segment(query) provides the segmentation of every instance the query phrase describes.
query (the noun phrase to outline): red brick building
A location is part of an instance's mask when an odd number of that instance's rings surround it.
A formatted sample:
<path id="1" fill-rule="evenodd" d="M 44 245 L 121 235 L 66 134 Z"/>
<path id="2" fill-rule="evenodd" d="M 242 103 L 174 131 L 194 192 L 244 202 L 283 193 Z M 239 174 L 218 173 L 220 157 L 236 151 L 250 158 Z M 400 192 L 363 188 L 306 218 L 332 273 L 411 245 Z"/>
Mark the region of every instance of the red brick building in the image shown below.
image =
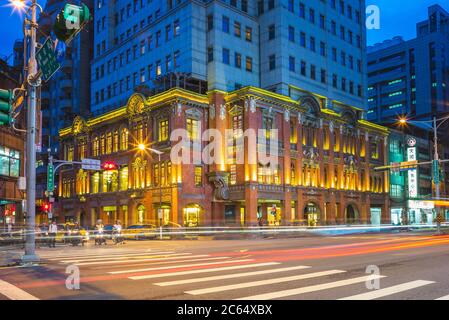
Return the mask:
<path id="1" fill-rule="evenodd" d="M 22 210 L 22 199 L 24 199 L 24 194 L 19 189 L 18 185 L 19 177 L 24 177 L 24 134 L 17 132 L 10 127 L 0 126 L 0 228 L 9 223 L 20 225 L 24 222 Z M 9 66 L 5 61 L 0 60 L 0 89 L 13 89 L 20 86 L 18 85 L 20 72 L 14 68 Z M 22 117 L 18 117 L 20 122 Z"/>
<path id="2" fill-rule="evenodd" d="M 55 208 L 59 220 L 76 219 L 86 226 L 101 218 L 108 224 L 119 218 L 127 225 L 142 223 L 158 223 L 158 207 L 162 202 L 163 224 L 176 224 L 188 226 L 229 225 L 255 225 L 261 217 L 269 225 L 292 224 L 319 225 L 341 223 L 372 223 L 389 222 L 389 178 L 387 173 L 375 172 L 372 168 L 388 164 L 387 140 L 388 129 L 363 120 L 363 111 L 292 87 L 290 96 L 284 96 L 253 87 L 247 87 L 234 92 L 213 91 L 203 95 L 180 89 L 173 89 L 150 97 L 134 94 L 124 107 L 91 119 L 76 118 L 72 127 L 61 130 L 62 156 L 67 160 L 79 161 L 83 158 L 95 158 L 109 164 L 109 169 L 100 172 L 84 171 L 78 166 L 62 172 L 59 179 L 59 202 Z M 278 163 L 275 167 L 249 162 L 253 147 L 248 139 L 244 139 L 244 163 L 235 163 L 232 159 L 237 150 L 235 146 L 224 143 L 213 156 L 222 160 L 217 164 L 176 164 L 169 155 L 178 142 L 170 142 L 170 133 L 177 129 L 185 129 L 192 139 L 193 150 L 203 150 L 209 143 L 198 138 L 206 129 L 217 129 L 225 136 L 225 129 L 255 129 L 278 130 L 279 142 Z M 160 163 L 156 154 L 138 148 L 142 145 L 163 151 Z M 198 157 L 198 151 L 191 151 L 193 157 Z"/>

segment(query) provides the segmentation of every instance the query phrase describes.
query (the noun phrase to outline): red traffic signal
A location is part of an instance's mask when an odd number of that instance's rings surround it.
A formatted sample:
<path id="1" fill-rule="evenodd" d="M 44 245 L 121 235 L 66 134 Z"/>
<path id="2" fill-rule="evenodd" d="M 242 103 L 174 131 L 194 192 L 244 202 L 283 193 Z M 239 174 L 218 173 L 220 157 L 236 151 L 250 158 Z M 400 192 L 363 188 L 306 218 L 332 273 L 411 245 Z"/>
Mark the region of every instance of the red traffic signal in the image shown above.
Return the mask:
<path id="1" fill-rule="evenodd" d="M 103 164 L 102 167 L 105 171 L 110 171 L 115 170 L 117 169 L 117 165 L 115 163 L 111 162 L 107 162 Z"/>
<path id="2" fill-rule="evenodd" d="M 42 207 L 43 211 L 45 212 L 49 212 L 51 208 L 51 204 L 49 203 L 44 203 Z"/>

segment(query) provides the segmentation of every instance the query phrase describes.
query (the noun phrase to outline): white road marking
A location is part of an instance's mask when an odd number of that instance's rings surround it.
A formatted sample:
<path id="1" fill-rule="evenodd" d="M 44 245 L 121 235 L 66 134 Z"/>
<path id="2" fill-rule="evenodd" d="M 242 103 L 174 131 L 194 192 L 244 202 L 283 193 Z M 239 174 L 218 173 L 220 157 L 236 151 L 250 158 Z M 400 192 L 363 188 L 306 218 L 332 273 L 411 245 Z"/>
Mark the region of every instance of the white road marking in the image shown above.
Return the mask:
<path id="1" fill-rule="evenodd" d="M 172 253 L 176 252 L 171 250 L 169 251 L 159 251 L 151 252 L 131 253 L 123 252 L 117 253 L 113 253 L 105 252 L 104 254 L 100 254 L 90 255 L 89 254 L 83 255 L 71 255 L 57 256 L 59 255 L 44 256 L 40 255 L 41 258 L 52 261 L 60 261 L 69 260 L 82 259 L 86 259 L 107 258 L 105 257 L 115 258 L 125 256 L 133 257 L 134 256 L 142 256 L 153 255 L 161 253 L 165 253 L 169 252 Z"/>
<path id="2" fill-rule="evenodd" d="M 142 280 L 155 278 L 168 277 L 188 275 L 195 274 L 216 272 L 233 270 L 242 269 L 262 267 L 269 266 L 280 265 L 280 262 L 271 262 L 267 263 L 251 264 L 244 265 L 225 267 L 214 268 L 208 269 L 193 270 L 168 273 L 148 275 L 138 276 L 134 276 L 128 278 L 134 280 Z"/>
<path id="3" fill-rule="evenodd" d="M 171 254 L 169 255 L 155 255 L 154 258 L 148 258 L 136 260 L 122 260 L 104 261 L 86 262 L 78 263 L 74 263 L 74 265 L 78 266 L 99 265 L 121 264 L 123 263 L 138 262 L 136 261 L 143 262 L 164 261 L 169 260 L 184 259 L 186 258 L 186 254 Z M 188 257 L 194 258 L 207 257 L 207 255 L 192 255 Z"/>
<path id="4" fill-rule="evenodd" d="M 90 262 L 101 261 L 116 260 L 114 261 L 123 260 L 129 260 L 138 259 L 149 258 L 157 256 L 173 255 L 176 253 L 174 252 L 160 252 L 162 253 L 152 254 L 148 254 L 140 256 L 134 256 L 126 255 L 114 257 L 93 258 L 81 259 L 66 260 L 62 260 L 61 263 L 65 263 L 70 264 L 75 263 Z M 192 253 L 179 253 L 175 255 L 189 255 Z"/>
<path id="5" fill-rule="evenodd" d="M 12 300 L 39 300 L 38 298 L 13 285 L 5 281 L 1 280 L 0 281 L 0 294 L 1 294 L 7 297 Z"/>
<path id="6" fill-rule="evenodd" d="M 175 252 L 171 250 L 169 251 L 165 251 L 143 252 L 137 253 L 129 252 L 123 251 L 125 252 L 106 252 L 103 254 L 97 254 L 75 255 L 60 255 L 62 256 L 56 255 L 47 255 L 49 256 L 40 255 L 41 258 L 45 258 L 47 260 L 53 261 L 57 261 L 69 259 L 86 259 L 106 257 L 120 257 L 124 255 L 131 256 L 138 256 L 147 255 L 152 254 L 150 255 L 158 254 L 164 252 Z"/>
<path id="7" fill-rule="evenodd" d="M 167 261 L 155 262 L 151 262 L 151 265 L 157 265 L 164 264 L 164 265 L 180 263 L 189 262 L 205 261 L 218 260 L 223 260 L 232 258 L 230 257 L 216 257 L 210 258 L 212 257 L 209 257 L 205 258 L 193 259 L 183 260 Z M 138 261 L 136 261 L 136 263 L 123 266 L 117 266 L 117 268 L 129 267 L 142 266 L 142 264 L 146 265 L 150 264 L 145 262 L 143 263 L 138 263 Z M 96 267 L 98 268 L 93 268 L 96 269 L 102 269 L 105 267 Z"/>
<path id="8" fill-rule="evenodd" d="M 436 299 L 434 300 L 443 300 L 441 301 L 445 300 L 449 300 L 449 295 L 446 295 L 448 296 L 444 296 Z"/>
<path id="9" fill-rule="evenodd" d="M 381 298 L 387 296 L 402 292 L 416 288 L 431 284 L 436 282 L 430 281 L 418 280 L 393 286 L 361 294 L 350 296 L 338 300 L 372 300 L 377 298 Z"/>
<path id="10" fill-rule="evenodd" d="M 199 295 L 220 292 L 238 289 L 267 285 L 280 283 L 300 280 L 330 275 L 342 273 L 347 272 L 340 270 L 331 270 L 327 271 L 312 273 L 286 277 L 270 279 L 250 282 L 236 284 L 209 288 L 188 291 L 184 292 L 191 295 Z"/>
<path id="11" fill-rule="evenodd" d="M 230 279 L 243 277 L 259 275 L 277 273 L 290 271 L 299 270 L 310 268 L 309 266 L 298 266 L 294 267 L 291 267 L 275 269 L 241 273 L 224 275 L 207 277 L 203 278 L 197 278 L 180 280 L 167 282 L 155 283 L 155 285 L 162 286 L 168 286 L 195 283 L 211 281 Z"/>
<path id="12" fill-rule="evenodd" d="M 224 261 L 207 263 L 195 264 L 189 264 L 173 266 L 157 267 L 149 268 L 137 269 L 129 270 L 125 270 L 109 272 L 109 274 L 118 274 L 135 273 L 149 271 L 180 268 L 187 267 L 192 267 L 203 266 L 219 264 L 227 264 L 245 262 L 255 261 L 252 259 L 242 259 L 240 260 L 236 260 Z"/>
<path id="13" fill-rule="evenodd" d="M 384 278 L 386 276 L 376 275 L 366 276 L 360 277 L 339 281 L 322 284 L 305 287 L 293 289 L 274 292 L 246 297 L 237 299 L 235 300 L 267 300 L 279 298 L 284 298 L 290 296 L 298 295 L 308 293 L 350 285 L 365 282 L 369 280 Z"/>

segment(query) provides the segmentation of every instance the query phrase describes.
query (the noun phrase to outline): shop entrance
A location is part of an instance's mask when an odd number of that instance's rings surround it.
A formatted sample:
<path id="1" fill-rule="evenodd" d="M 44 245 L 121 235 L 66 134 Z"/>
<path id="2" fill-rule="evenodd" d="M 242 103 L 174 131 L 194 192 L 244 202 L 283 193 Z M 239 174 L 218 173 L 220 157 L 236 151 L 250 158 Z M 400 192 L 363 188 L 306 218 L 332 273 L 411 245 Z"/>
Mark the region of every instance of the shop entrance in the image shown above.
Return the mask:
<path id="1" fill-rule="evenodd" d="M 352 205 L 348 205 L 346 208 L 346 214 L 345 212 L 346 222 L 348 224 L 355 224 L 360 222 L 359 215 L 359 214 L 356 208 Z"/>
<path id="2" fill-rule="evenodd" d="M 200 223 L 200 221 L 201 207 L 195 203 L 184 208 L 183 212 L 184 226 L 189 227 L 198 227 Z"/>
<path id="3" fill-rule="evenodd" d="M 318 206 L 313 203 L 308 203 L 304 210 L 304 217 L 306 221 L 308 226 L 316 226 L 319 224 L 320 220 L 320 211 Z"/>
<path id="4" fill-rule="evenodd" d="M 117 218 L 117 207 L 113 206 L 108 206 L 103 208 L 104 214 L 103 219 L 103 223 L 104 225 L 108 225 L 115 224 L 115 222 Z"/>
<path id="5" fill-rule="evenodd" d="M 267 221 L 269 226 L 279 226 L 281 223 L 282 212 L 280 207 L 275 204 L 271 205 L 270 204 L 267 208 Z"/>

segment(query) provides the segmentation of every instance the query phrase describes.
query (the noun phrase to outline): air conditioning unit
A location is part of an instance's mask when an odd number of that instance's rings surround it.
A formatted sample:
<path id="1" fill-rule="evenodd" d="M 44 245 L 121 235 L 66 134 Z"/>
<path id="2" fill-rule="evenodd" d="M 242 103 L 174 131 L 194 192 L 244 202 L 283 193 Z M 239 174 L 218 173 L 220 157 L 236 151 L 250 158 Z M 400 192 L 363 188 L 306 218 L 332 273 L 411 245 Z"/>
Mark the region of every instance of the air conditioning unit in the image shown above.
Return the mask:
<path id="1" fill-rule="evenodd" d="M 24 177 L 19 177 L 18 182 L 18 189 L 21 191 L 25 191 L 26 189 L 26 178 Z"/>

